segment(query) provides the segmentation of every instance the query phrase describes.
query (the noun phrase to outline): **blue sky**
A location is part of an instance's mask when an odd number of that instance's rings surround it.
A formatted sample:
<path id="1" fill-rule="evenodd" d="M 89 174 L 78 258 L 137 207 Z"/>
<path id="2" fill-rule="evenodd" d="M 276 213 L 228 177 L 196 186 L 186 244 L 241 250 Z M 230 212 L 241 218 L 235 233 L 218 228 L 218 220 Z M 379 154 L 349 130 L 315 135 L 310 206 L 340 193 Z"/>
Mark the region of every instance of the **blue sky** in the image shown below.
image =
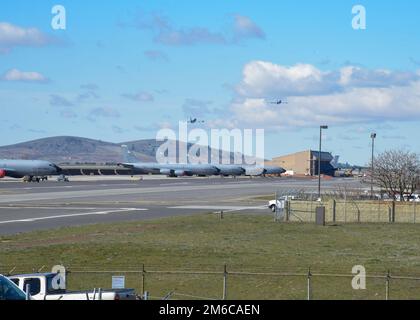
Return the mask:
<path id="1" fill-rule="evenodd" d="M 143 1 L 30 1 L 16 0 L 0 5 L 0 102 L 3 121 L 0 130 L 3 145 L 55 135 L 74 135 L 116 142 L 154 137 L 159 127 L 176 127 L 178 122 L 191 116 L 206 120 L 202 128 L 264 128 L 266 132 L 266 157 L 318 147 L 318 126 L 325 123 L 331 126 L 324 138 L 325 149 L 341 156 L 341 160 L 361 164 L 368 162 L 370 151 L 370 132 L 378 132 L 377 152 L 392 148 L 405 148 L 420 153 L 420 141 L 417 137 L 420 117 L 420 64 L 419 3 L 409 0 L 396 2 L 374 1 L 248 1 L 244 0 L 216 1 L 165 0 Z M 58 3 L 66 8 L 66 30 L 52 30 L 51 25 L 51 8 Z M 353 30 L 352 25 L 352 7 L 358 3 L 366 7 L 367 30 Z M 270 105 L 270 101 L 277 98 L 289 100 L 287 105 Z"/>

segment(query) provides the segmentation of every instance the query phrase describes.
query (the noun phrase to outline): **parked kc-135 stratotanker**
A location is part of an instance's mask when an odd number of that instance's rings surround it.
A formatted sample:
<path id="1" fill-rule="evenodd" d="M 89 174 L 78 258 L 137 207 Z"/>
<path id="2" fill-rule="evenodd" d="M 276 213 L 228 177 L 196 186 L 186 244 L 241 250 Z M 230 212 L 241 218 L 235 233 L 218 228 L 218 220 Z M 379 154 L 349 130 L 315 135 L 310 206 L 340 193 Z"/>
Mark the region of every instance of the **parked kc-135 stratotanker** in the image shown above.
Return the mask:
<path id="1" fill-rule="evenodd" d="M 0 178 L 9 177 L 16 178 L 20 178 L 29 177 L 28 181 L 36 181 L 45 180 L 47 176 L 59 174 L 61 172 L 61 168 L 54 164 L 50 162 L 41 160 L 0 160 Z"/>
<path id="2" fill-rule="evenodd" d="M 204 176 L 218 175 L 225 176 L 239 176 L 244 175 L 255 176 L 259 176 L 268 174 L 273 175 L 279 175 L 285 172 L 284 168 L 272 166 L 257 166 L 247 165 L 225 164 L 186 164 L 170 163 L 166 164 L 152 163 L 143 163 L 138 160 L 128 148 L 126 145 L 121 145 L 124 153 L 124 163 L 119 164 L 127 168 L 131 168 L 135 173 L 144 174 L 163 174 L 171 177 L 186 176 L 195 176 L 193 175 Z"/>

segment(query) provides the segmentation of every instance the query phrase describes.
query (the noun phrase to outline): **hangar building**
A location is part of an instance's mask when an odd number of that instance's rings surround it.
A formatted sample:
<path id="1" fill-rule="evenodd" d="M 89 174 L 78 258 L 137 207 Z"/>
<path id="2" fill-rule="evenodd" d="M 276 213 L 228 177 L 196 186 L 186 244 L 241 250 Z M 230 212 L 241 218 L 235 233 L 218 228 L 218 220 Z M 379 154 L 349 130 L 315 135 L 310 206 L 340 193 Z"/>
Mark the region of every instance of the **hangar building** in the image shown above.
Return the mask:
<path id="1" fill-rule="evenodd" d="M 288 155 L 277 157 L 273 159 L 269 164 L 279 166 L 298 175 L 305 175 L 314 176 L 318 175 L 318 165 L 319 151 L 308 150 Z M 334 158 L 331 153 L 327 152 L 321 152 L 321 174 L 330 176 L 334 176 L 335 169 L 331 163 Z"/>

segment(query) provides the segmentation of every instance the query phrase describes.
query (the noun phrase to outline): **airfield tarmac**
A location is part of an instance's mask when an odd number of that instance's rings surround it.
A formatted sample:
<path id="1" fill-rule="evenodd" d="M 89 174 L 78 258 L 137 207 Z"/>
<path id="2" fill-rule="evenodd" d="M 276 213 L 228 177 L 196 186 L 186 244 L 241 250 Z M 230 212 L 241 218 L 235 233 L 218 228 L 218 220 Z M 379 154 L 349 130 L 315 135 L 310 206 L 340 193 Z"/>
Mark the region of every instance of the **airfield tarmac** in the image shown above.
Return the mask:
<path id="1" fill-rule="evenodd" d="M 106 223 L 141 220 L 221 211 L 228 212 L 246 212 L 270 214 L 266 206 L 268 201 L 253 198 L 263 195 L 273 194 L 273 199 L 276 191 L 280 194 L 292 194 L 301 190 L 317 193 L 318 179 L 313 179 L 248 177 L 234 178 L 197 178 L 193 177 L 179 178 L 145 177 L 142 181 L 138 178 L 122 177 L 71 177 L 68 183 L 52 181 L 26 184 L 19 181 L 0 181 L 0 235 L 5 235 L 40 230 L 97 223 Z M 346 184 L 350 189 L 363 187 L 358 179 L 345 178 L 335 178 L 322 181 L 322 190 L 326 191 L 336 189 L 338 185 Z"/>

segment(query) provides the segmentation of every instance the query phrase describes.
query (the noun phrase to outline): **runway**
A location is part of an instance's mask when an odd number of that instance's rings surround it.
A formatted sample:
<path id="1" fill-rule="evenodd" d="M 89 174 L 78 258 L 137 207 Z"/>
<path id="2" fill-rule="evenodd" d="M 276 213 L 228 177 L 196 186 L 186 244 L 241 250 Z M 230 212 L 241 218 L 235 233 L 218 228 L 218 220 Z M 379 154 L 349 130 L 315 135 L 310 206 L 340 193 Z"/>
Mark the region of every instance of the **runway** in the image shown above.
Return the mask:
<path id="1" fill-rule="evenodd" d="M 19 182 L 0 182 L 0 235 L 4 235 L 63 227 L 99 223 L 107 223 L 160 218 L 181 215 L 188 215 L 200 213 L 216 212 L 222 210 L 226 212 L 248 212 L 270 214 L 266 207 L 267 201 L 252 199 L 258 196 L 279 193 L 287 194 L 302 190 L 309 192 L 317 192 L 317 179 L 271 178 L 210 178 L 146 179 L 141 181 L 127 178 L 120 180 L 90 180 L 61 183 L 50 181 L 38 184 L 26 184 Z M 352 179 L 333 179 L 322 181 L 323 190 L 336 189 L 339 184 L 344 184 L 354 187 L 361 187 L 360 181 Z"/>

